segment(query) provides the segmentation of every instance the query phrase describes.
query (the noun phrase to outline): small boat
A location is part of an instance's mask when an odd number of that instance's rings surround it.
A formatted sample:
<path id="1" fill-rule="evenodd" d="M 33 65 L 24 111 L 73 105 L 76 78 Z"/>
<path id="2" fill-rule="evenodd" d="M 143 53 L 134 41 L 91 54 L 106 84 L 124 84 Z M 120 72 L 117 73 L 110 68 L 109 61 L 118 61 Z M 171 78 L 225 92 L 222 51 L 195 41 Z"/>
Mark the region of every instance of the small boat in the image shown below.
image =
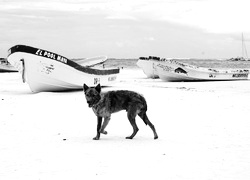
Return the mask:
<path id="1" fill-rule="evenodd" d="M 23 81 L 28 83 L 30 88 L 32 92 L 51 91 L 61 91 L 78 89 L 82 89 L 84 83 L 90 86 L 94 86 L 100 83 L 103 86 L 107 86 L 113 84 L 115 81 L 119 72 L 119 69 L 95 69 L 83 66 L 65 57 L 50 51 L 24 45 L 16 45 L 9 49 L 8 61 L 17 69 L 22 73 Z"/>
<path id="2" fill-rule="evenodd" d="M 226 61 L 247 61 L 249 60 L 243 57 L 237 57 L 235 58 L 231 58 Z"/>
<path id="3" fill-rule="evenodd" d="M 0 58 L 0 72 L 18 72 L 18 70 L 13 67 L 7 60 L 6 58 Z"/>
<path id="4" fill-rule="evenodd" d="M 73 59 L 73 61 L 74 61 L 82 66 L 90 67 L 100 64 L 104 63 L 107 59 L 107 56 L 99 56 L 95 57 L 85 58 L 77 59 Z"/>
<path id="5" fill-rule="evenodd" d="M 158 74 L 161 80 L 166 81 L 222 81 L 243 80 L 248 80 L 249 73 L 249 69 L 221 69 L 207 68 L 190 65 L 178 62 L 179 61 L 166 59 L 161 59 L 158 63 L 156 67 L 157 74 Z"/>
<path id="6" fill-rule="evenodd" d="M 147 57 L 140 57 L 138 61 L 137 62 L 137 66 L 139 66 L 143 71 L 145 75 L 149 78 L 159 78 L 159 77 L 156 71 L 156 67 L 160 59 L 159 57 L 151 56 Z"/>
<path id="7" fill-rule="evenodd" d="M 242 32 L 242 38 L 241 36 L 242 42 L 242 56 L 241 57 L 231 58 L 227 60 L 229 61 L 250 61 L 250 58 L 249 60 L 246 46 L 244 36 Z"/>

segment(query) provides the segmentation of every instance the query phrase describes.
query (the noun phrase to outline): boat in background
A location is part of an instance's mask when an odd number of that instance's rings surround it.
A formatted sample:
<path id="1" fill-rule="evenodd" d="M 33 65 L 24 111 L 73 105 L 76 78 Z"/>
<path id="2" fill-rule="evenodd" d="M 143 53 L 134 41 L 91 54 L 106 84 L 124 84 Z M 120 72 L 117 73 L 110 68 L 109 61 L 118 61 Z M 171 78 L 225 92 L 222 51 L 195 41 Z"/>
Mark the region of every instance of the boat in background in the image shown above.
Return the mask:
<path id="1" fill-rule="evenodd" d="M 159 77 L 156 71 L 156 67 L 160 59 L 160 57 L 152 56 L 148 56 L 150 57 L 140 57 L 138 61 L 137 62 L 137 66 L 139 66 L 143 71 L 145 75 L 149 78 L 159 78 Z"/>
<path id="2" fill-rule="evenodd" d="M 18 70 L 13 67 L 7 60 L 6 58 L 0 58 L 0 72 L 18 72 Z"/>
<path id="3" fill-rule="evenodd" d="M 242 41 L 242 56 L 241 57 L 231 58 L 227 60 L 229 61 L 250 61 L 250 58 L 249 60 L 247 50 L 244 37 L 243 32 L 241 37 Z"/>
<path id="4" fill-rule="evenodd" d="M 100 64 L 104 63 L 107 59 L 107 56 L 99 56 L 95 57 L 85 58 L 77 59 L 73 59 L 73 61 L 74 61 L 82 66 L 90 67 Z"/>
<path id="5" fill-rule="evenodd" d="M 119 73 L 119 69 L 95 69 L 83 66 L 65 57 L 50 51 L 24 45 L 16 45 L 9 49 L 8 61 L 17 69 L 22 73 L 23 81 L 28 83 L 30 88 L 32 92 L 51 91 L 61 91 L 78 89 L 82 89 L 84 83 L 90 86 L 95 86 L 98 84 L 105 86 L 112 85 L 115 81 Z"/>
<path id="6" fill-rule="evenodd" d="M 161 59 L 158 63 L 156 67 L 157 74 L 158 74 L 161 80 L 166 81 L 223 81 L 244 80 L 248 80 L 249 73 L 249 69 L 222 69 L 208 68 L 200 67 L 183 63 L 181 63 L 175 60 L 163 59 Z"/>

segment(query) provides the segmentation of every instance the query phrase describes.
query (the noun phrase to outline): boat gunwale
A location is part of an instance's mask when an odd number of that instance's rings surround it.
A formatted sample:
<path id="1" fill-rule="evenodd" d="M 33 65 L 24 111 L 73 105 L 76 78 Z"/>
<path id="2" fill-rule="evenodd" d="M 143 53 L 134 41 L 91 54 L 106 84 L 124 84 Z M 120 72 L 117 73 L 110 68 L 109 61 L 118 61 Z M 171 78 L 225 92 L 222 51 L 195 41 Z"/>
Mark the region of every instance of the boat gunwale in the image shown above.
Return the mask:
<path id="1" fill-rule="evenodd" d="M 204 72 L 209 73 L 217 73 L 221 74 L 228 73 L 250 73 L 250 70 L 248 69 L 231 69 L 233 68 L 227 69 L 209 68 L 196 66 L 194 65 L 186 64 L 188 63 L 179 62 L 178 59 L 174 59 L 172 58 L 170 59 L 162 58 L 159 60 L 147 58 L 149 59 L 145 59 L 141 58 L 138 60 L 147 61 L 152 61 L 160 63 L 165 63 L 174 64 L 183 68 L 186 68 L 192 70 Z"/>

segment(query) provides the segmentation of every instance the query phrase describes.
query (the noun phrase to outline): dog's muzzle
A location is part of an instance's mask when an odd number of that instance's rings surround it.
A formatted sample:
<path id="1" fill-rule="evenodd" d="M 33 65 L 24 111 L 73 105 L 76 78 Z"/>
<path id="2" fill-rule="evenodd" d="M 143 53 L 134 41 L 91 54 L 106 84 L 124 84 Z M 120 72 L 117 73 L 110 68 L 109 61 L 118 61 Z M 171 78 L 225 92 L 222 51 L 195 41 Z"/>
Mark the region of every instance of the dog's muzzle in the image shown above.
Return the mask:
<path id="1" fill-rule="evenodd" d="M 98 98 L 91 98 L 93 99 L 88 99 L 87 102 L 90 108 L 91 107 L 92 107 L 99 102 L 100 99 Z"/>
<path id="2" fill-rule="evenodd" d="M 92 107 L 93 105 L 94 104 L 90 102 L 92 101 L 87 101 L 89 107 Z"/>

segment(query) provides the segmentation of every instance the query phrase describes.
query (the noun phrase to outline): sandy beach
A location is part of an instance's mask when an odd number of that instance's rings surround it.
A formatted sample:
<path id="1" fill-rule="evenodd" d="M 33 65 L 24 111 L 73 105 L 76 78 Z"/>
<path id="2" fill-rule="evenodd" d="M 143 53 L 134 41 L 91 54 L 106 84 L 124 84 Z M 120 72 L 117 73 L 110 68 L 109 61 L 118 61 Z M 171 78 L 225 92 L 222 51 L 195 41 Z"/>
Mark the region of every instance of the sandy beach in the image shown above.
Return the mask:
<path id="1" fill-rule="evenodd" d="M 147 79 L 141 69 L 122 69 L 115 85 L 102 89 L 105 91 L 122 89 L 133 90 L 143 94 L 147 101 L 149 118 L 156 128 L 160 139 L 154 140 L 152 130 L 145 125 L 141 119 L 137 118 L 137 123 L 140 130 L 133 140 L 128 140 L 124 138 L 132 133 L 132 128 L 127 119 L 125 111 L 113 114 L 109 126 L 107 127 L 108 135 L 102 135 L 99 141 L 92 140 L 96 133 L 96 117 L 85 101 L 84 93 L 80 91 L 64 92 L 53 92 L 31 93 L 28 84 L 23 84 L 19 73 L 0 73 L 0 106 L 1 110 L 0 131 L 0 179 L 7 180 L 12 180 L 24 179 L 28 180 L 83 179 L 179 179 L 201 180 L 205 179 L 222 180 L 245 180 L 250 178 L 250 101 L 250 81 L 192 82 L 163 82 L 159 79 Z"/>

